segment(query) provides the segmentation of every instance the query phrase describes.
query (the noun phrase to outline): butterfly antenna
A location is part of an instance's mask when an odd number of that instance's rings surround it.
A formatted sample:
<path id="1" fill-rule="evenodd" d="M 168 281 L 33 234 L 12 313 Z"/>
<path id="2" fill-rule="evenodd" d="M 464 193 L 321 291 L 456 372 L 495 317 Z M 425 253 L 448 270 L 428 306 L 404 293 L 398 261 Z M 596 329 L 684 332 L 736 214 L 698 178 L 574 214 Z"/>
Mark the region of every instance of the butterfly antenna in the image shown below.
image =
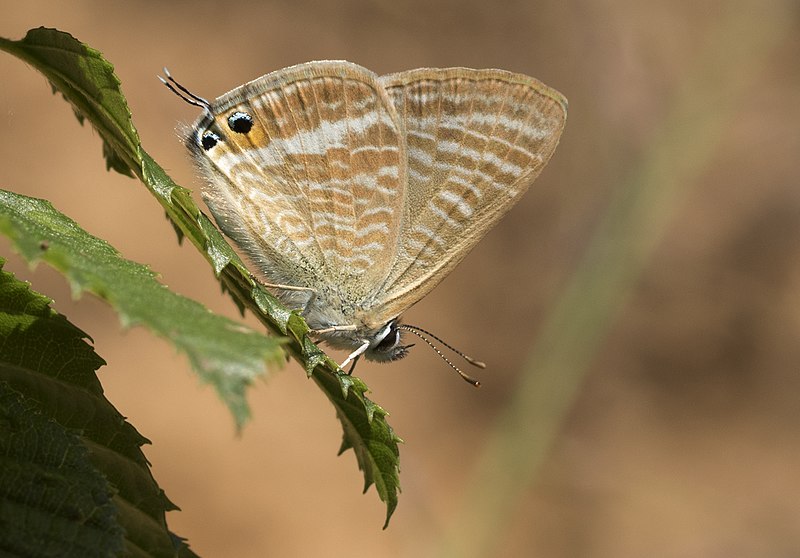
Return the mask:
<path id="1" fill-rule="evenodd" d="M 162 68 L 166 76 L 167 77 L 157 76 L 162 83 L 175 94 L 185 102 L 192 105 L 197 106 L 206 110 L 212 113 L 211 105 L 208 100 L 193 93 L 174 79 L 166 67 Z"/>
<path id="2" fill-rule="evenodd" d="M 469 363 L 477 367 L 482 368 L 486 367 L 485 363 L 472 358 L 447 343 L 437 336 L 419 327 L 406 324 L 399 324 L 398 328 L 412 333 L 417 336 L 425 342 L 454 370 L 466 381 L 476 387 L 480 387 L 480 382 L 465 373 L 457 366 L 448 359 L 436 345 L 425 336 L 429 336 L 455 353 L 460 356 Z"/>

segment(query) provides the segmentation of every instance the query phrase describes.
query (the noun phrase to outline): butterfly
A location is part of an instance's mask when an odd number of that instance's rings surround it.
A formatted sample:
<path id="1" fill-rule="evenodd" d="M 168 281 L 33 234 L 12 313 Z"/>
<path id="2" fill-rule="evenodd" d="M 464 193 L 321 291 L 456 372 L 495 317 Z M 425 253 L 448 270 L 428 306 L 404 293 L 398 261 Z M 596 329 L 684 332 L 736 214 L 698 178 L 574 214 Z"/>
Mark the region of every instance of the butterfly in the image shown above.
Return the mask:
<path id="1" fill-rule="evenodd" d="M 403 345 L 402 332 L 411 331 L 433 346 L 421 328 L 399 323 L 400 315 L 432 290 L 522 196 L 552 156 L 565 124 L 567 103 L 561 94 L 531 77 L 496 69 L 424 68 L 382 76 L 346 61 L 316 61 L 285 68 L 246 83 L 210 102 L 191 93 L 168 75 L 162 81 L 183 99 L 204 109 L 185 142 L 208 184 L 202 195 L 221 229 L 244 251 L 285 304 L 299 309 L 315 336 L 333 347 L 351 351 L 341 368 L 361 357 L 382 362 L 403 358 L 411 345 Z M 479 384 L 447 360 L 468 382 Z"/>

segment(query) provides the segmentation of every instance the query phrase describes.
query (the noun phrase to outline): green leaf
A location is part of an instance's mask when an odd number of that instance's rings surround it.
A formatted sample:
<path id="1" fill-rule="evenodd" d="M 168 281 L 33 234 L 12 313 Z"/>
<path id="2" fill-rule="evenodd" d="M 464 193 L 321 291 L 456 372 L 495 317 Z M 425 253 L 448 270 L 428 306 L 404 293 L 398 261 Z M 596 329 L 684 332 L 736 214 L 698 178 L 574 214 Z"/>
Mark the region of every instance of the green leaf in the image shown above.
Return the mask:
<path id="1" fill-rule="evenodd" d="M 364 492 L 374 483 L 381 500 L 385 502 L 387 507 L 384 529 L 388 526 L 390 519 L 396 508 L 398 502 L 399 482 L 399 452 L 398 443 L 402 442 L 385 419 L 387 412 L 364 396 L 368 390 L 365 384 L 357 378 L 341 374 L 335 376 L 323 374 L 315 374 L 314 379 L 322 388 L 335 408 L 344 432 L 339 454 L 353 448 L 360 469 L 365 477 Z"/>
<path id="2" fill-rule="evenodd" d="M 397 506 L 399 489 L 399 444 L 403 441 L 396 435 L 386 419 L 388 413 L 364 395 L 369 391 L 365 383 L 356 377 L 341 372 L 337 364 L 308 339 L 308 327 L 299 315 L 292 313 L 286 321 L 287 332 L 302 347 L 299 361 L 305 365 L 307 372 L 323 391 L 335 408 L 343 429 L 343 440 L 339 451 L 340 455 L 348 449 L 353 449 L 359 468 L 364 474 L 364 492 L 374 483 L 380 498 L 387 506 L 384 530 Z"/>
<path id="3" fill-rule="evenodd" d="M 303 320 L 282 306 L 253 276 L 210 219 L 196 206 L 188 190 L 177 185 L 141 147 L 127 105 L 112 67 L 97 51 L 81 43 L 69 34 L 57 30 L 40 28 L 30 31 L 23 41 L 11 41 L 0 38 L 0 48 L 20 57 L 42 72 L 72 105 L 81 120 L 86 119 L 95 127 L 103 139 L 108 166 L 121 172 L 138 176 L 162 206 L 181 238 L 187 237 L 211 264 L 223 287 L 240 309 L 249 308 L 266 327 L 279 336 L 289 335 L 290 343 L 285 347 L 313 378 L 333 403 L 343 424 L 345 441 L 355 452 L 359 467 L 364 473 L 367 487 L 374 482 L 382 500 L 387 503 L 387 521 L 396 506 L 399 468 L 397 439 L 382 413 L 371 415 L 372 408 L 363 394 L 368 389 L 360 380 L 354 394 L 348 393 L 355 379 L 340 374 L 335 363 L 307 338 L 308 329 Z M 353 428 L 352 423 L 370 427 Z"/>
<path id="4" fill-rule="evenodd" d="M 136 152 L 140 142 L 136 131 L 132 124 L 127 103 L 119 88 L 120 83 L 113 71 L 113 66 L 103 58 L 99 52 L 80 42 L 67 33 L 41 27 L 29 31 L 21 41 L 11 41 L 0 37 L 0 49 L 8 51 L 34 67 L 50 81 L 54 92 L 59 91 L 72 106 L 80 122 L 87 118 L 104 139 L 103 151 L 108 167 L 129 176 L 137 158 L 129 157 Z"/>
<path id="5" fill-rule="evenodd" d="M 167 530 L 165 512 L 175 508 L 154 480 L 140 445 L 147 442 L 105 398 L 95 372 L 104 362 L 84 339 L 88 336 L 50 308 L 50 301 L 0 269 L 0 526 L 0 551 L 3 555 L 30 556 L 105 556 L 122 554 L 153 557 L 194 556 L 187 546 Z"/>
<path id="6" fill-rule="evenodd" d="M 239 425 L 249 416 L 244 392 L 252 379 L 263 372 L 265 364 L 281 365 L 284 354 L 277 341 L 228 319 L 214 314 L 198 303 L 174 293 L 158 282 L 154 273 L 144 266 L 124 259 L 113 247 L 83 230 L 75 222 L 53 208 L 49 202 L 0 190 L 0 232 L 8 236 L 22 255 L 30 262 L 45 261 L 63 273 L 68 279 L 75 295 L 87 290 L 108 301 L 117 311 L 124 326 L 142 325 L 168 340 L 187 355 L 202 379 L 212 384 L 232 411 Z"/>

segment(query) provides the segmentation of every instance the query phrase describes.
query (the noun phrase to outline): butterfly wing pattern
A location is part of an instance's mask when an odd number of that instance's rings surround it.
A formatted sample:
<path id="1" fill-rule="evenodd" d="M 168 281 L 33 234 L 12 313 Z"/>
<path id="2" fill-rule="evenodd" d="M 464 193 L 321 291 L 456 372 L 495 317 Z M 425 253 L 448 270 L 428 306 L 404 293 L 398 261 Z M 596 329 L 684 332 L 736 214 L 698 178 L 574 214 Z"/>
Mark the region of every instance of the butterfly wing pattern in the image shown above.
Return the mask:
<path id="1" fill-rule="evenodd" d="M 188 143 L 210 184 L 203 196 L 222 229 L 241 246 L 269 281 L 313 289 L 318 305 L 330 301 L 345 284 L 352 299 L 363 299 L 387 274 L 396 253 L 406 183 L 403 142 L 392 105 L 373 73 L 354 65 L 337 63 L 318 63 L 301 65 L 259 78 L 215 100 L 213 114 L 203 116 Z M 284 291 L 304 299 L 296 303 L 302 306 L 310 302 L 311 292 Z"/>
<path id="2" fill-rule="evenodd" d="M 340 61 L 317 61 L 299 65 L 265 75 L 218 98 L 196 122 L 186 143 L 209 183 L 203 197 L 223 231 L 235 241 L 271 283 L 290 287 L 275 290 L 286 303 L 301 308 L 310 327 L 333 346 L 353 350 L 347 361 L 362 355 L 375 360 L 393 360 L 406 354 L 397 325 L 397 317 L 433 289 L 503 215 L 536 178 L 557 145 L 566 118 L 566 101 L 560 94 L 529 77 L 498 70 L 420 69 L 381 77 L 357 65 Z"/>
<path id="3" fill-rule="evenodd" d="M 399 254 L 387 279 L 382 305 L 373 312 L 378 322 L 387 321 L 418 301 L 432 290 L 518 200 L 539 174 L 555 150 L 565 123 L 566 101 L 560 94 L 532 78 L 499 70 L 475 70 L 464 68 L 420 69 L 382 77 L 381 81 L 392 99 L 399 116 L 407 144 L 408 186 L 408 217 L 401 232 Z"/>

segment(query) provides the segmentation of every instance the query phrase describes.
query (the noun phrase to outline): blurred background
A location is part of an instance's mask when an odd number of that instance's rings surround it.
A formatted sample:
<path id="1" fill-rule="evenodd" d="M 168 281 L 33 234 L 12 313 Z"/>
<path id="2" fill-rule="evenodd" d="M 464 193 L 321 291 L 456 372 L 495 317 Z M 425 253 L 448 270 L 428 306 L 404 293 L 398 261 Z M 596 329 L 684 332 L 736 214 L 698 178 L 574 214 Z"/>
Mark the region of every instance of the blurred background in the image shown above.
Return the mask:
<path id="1" fill-rule="evenodd" d="M 253 417 L 240 436 L 212 389 L 199 383 L 183 356 L 142 328 L 123 331 L 113 310 L 89 295 L 75 302 L 63 277 L 43 265 L 31 271 L 0 238 L 0 255 L 10 258 L 6 267 L 55 300 L 54 307 L 93 337 L 96 350 L 109 364 L 99 372 L 108 398 L 153 444 L 144 448 L 159 483 L 182 511 L 168 514 L 169 526 L 203 556 L 518 556 L 583 557 L 696 556 L 800 556 L 800 137 L 800 8 L 796 2 L 582 0 L 483 2 L 377 0 L 237 2 L 2 2 L 0 35 L 16 39 L 40 24 L 65 30 L 102 52 L 115 65 L 145 149 L 181 184 L 198 192 L 201 185 L 174 129 L 195 119 L 196 111 L 166 90 L 155 78 L 165 64 L 193 92 L 211 98 L 274 69 L 314 59 L 348 59 L 382 74 L 424 66 L 498 67 L 534 76 L 565 94 L 570 103 L 567 128 L 556 154 L 531 191 L 435 292 L 405 314 L 407 321 L 431 330 L 489 365 L 478 391 L 461 381 L 434 353 L 419 345 L 405 360 L 389 365 L 362 363 L 358 370 L 401 438 L 401 501 L 387 531 L 381 531 L 384 509 L 372 487 L 365 495 L 352 451 L 336 458 L 342 432 L 332 407 L 294 361 L 250 392 Z M 162 210 L 139 182 L 105 171 L 99 137 L 81 126 L 40 75 L 9 55 L 0 57 L 0 187 L 45 199 L 130 259 L 150 265 L 169 287 L 239 320 L 233 304 L 221 294 L 209 267 L 191 245 L 179 246 Z"/>

